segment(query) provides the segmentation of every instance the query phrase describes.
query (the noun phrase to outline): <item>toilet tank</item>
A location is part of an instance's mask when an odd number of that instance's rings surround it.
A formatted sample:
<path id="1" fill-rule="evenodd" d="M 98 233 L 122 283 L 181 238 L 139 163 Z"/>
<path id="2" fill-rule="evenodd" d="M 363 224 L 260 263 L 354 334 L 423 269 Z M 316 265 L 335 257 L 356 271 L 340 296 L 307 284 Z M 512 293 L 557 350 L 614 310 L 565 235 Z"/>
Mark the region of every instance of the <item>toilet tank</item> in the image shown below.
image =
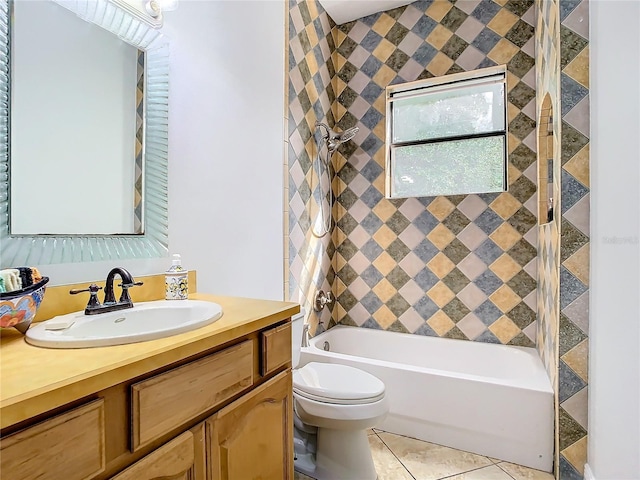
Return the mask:
<path id="1" fill-rule="evenodd" d="M 305 316 L 305 312 L 303 308 L 301 312 L 291 317 L 292 329 L 292 368 L 295 368 L 299 365 L 300 357 L 304 322 Z"/>

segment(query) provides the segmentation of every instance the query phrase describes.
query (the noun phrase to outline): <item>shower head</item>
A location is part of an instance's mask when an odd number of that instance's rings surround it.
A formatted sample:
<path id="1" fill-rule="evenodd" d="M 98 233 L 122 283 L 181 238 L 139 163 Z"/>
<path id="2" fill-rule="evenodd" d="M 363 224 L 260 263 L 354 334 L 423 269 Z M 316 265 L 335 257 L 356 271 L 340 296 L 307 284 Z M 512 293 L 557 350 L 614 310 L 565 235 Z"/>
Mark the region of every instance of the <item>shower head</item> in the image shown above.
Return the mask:
<path id="1" fill-rule="evenodd" d="M 331 139 L 336 141 L 337 143 L 341 144 L 346 142 L 352 139 L 356 134 L 359 130 L 359 128 L 357 127 L 353 127 L 346 130 L 341 133 L 335 134 Z"/>
<path id="2" fill-rule="evenodd" d="M 316 122 L 316 128 L 321 127 L 325 129 L 325 133 L 323 134 L 323 138 L 327 143 L 328 148 L 331 153 L 335 151 L 340 145 L 354 138 L 359 129 L 358 127 L 353 127 L 339 133 L 334 131 L 324 124 L 325 123 Z"/>

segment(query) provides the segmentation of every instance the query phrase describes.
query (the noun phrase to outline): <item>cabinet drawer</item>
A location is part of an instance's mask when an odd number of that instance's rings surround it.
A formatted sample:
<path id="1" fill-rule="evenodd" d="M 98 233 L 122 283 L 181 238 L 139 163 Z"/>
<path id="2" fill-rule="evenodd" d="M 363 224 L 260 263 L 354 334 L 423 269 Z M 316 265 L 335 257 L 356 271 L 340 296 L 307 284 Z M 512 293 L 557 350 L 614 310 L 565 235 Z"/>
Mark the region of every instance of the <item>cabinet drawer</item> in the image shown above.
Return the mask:
<path id="1" fill-rule="evenodd" d="M 291 337 L 291 322 L 261 332 L 261 375 L 266 376 L 291 361 L 292 342 Z"/>
<path id="2" fill-rule="evenodd" d="M 253 384 L 253 346 L 251 340 L 244 342 L 193 362 L 135 384 L 131 386 L 132 400 L 132 447 L 134 451 L 182 425 L 233 396 Z"/>
<path id="3" fill-rule="evenodd" d="M 194 436 L 189 430 L 168 443 L 155 450 L 119 474 L 111 478 L 111 480 L 150 480 L 165 479 L 169 478 L 174 479 L 189 479 L 193 477 L 192 473 L 195 471 L 195 459 Z"/>
<path id="4" fill-rule="evenodd" d="M 100 399 L 71 410 L 9 436 L 0 441 L 0 477 L 13 480 L 29 480 L 33 479 L 44 480 L 78 480 L 91 478 L 103 471 L 105 467 L 104 401 Z"/>

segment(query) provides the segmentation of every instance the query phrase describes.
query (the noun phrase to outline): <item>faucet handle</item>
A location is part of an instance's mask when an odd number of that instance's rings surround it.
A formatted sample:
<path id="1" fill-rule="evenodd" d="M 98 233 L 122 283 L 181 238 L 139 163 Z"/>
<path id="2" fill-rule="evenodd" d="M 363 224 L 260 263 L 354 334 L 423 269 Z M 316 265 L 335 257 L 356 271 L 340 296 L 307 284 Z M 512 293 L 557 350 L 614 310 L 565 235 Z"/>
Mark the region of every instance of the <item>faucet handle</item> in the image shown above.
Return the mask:
<path id="1" fill-rule="evenodd" d="M 124 283 L 118 284 L 118 286 L 123 288 L 124 289 L 130 288 L 134 286 L 142 286 L 144 283 L 141 281 L 137 282 L 129 283 Z"/>
<path id="2" fill-rule="evenodd" d="M 93 309 L 100 306 L 100 302 L 98 299 L 97 292 L 103 288 L 98 286 L 94 283 L 89 286 L 88 288 L 84 289 L 73 289 L 68 292 L 73 295 L 84 292 L 90 292 L 90 296 L 89 300 L 85 309 L 85 314 Z"/>
<path id="3" fill-rule="evenodd" d="M 326 294 L 323 290 L 319 290 L 316 295 L 314 302 L 314 311 L 319 312 L 327 305 L 333 303 L 334 298 L 329 290 Z"/>
<path id="4" fill-rule="evenodd" d="M 119 301 L 121 303 L 132 303 L 132 301 L 128 292 L 128 289 L 135 286 L 139 286 L 143 285 L 143 284 L 142 280 L 138 282 L 122 283 L 117 286 L 122 287 L 122 292 Z"/>
<path id="5" fill-rule="evenodd" d="M 92 295 L 97 293 L 98 291 L 102 289 L 102 287 L 100 287 L 95 284 L 91 284 L 90 286 L 85 289 L 72 289 L 68 292 L 73 295 L 85 292 L 90 292 Z"/>

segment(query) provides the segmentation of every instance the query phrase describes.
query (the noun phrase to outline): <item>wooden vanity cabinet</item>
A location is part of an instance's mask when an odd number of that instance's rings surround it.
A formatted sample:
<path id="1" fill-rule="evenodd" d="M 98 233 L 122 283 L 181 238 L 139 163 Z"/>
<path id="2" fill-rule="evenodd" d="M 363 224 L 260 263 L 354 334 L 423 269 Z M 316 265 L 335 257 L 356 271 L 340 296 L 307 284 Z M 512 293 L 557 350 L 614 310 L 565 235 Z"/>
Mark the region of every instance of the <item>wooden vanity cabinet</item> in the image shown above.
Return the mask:
<path id="1" fill-rule="evenodd" d="M 103 399 L 98 399 L 50 418 L 0 440 L 0 478 L 10 480 L 35 479 L 41 480 L 80 479 L 93 478 L 105 470 L 105 437 L 104 404 Z"/>
<path id="2" fill-rule="evenodd" d="M 203 462 L 204 458 L 196 456 L 196 444 L 194 432 L 190 430 L 180 435 L 166 444 L 160 447 L 137 462 L 112 478 L 112 480 L 205 480 L 203 475 L 205 466 Z M 196 433 L 202 429 L 202 424 L 195 429 Z"/>
<path id="3" fill-rule="evenodd" d="M 237 339 L 211 352 L 206 352 L 190 360 L 185 360 L 91 396 L 86 402 L 38 422 L 0 439 L 0 477 L 15 480 L 250 480 L 293 480 L 293 437 L 292 376 L 290 365 L 290 348 L 284 350 L 285 338 L 290 342 L 290 324 L 285 322 Z"/>
<path id="4" fill-rule="evenodd" d="M 206 420 L 206 444 L 208 480 L 280 479 L 292 480 L 293 462 L 292 444 L 293 438 L 292 380 L 291 371 L 287 370 L 221 410 Z"/>
<path id="5" fill-rule="evenodd" d="M 276 480 L 293 480 L 293 458 L 292 379 L 291 370 L 285 370 L 273 378 L 236 400 L 193 428 L 155 450 L 110 480 L 249 480 L 253 479 Z"/>
<path id="6" fill-rule="evenodd" d="M 216 407 L 254 384 L 254 342 L 246 340 L 213 354 L 136 383 L 131 388 L 132 450 L 135 451 Z"/>

